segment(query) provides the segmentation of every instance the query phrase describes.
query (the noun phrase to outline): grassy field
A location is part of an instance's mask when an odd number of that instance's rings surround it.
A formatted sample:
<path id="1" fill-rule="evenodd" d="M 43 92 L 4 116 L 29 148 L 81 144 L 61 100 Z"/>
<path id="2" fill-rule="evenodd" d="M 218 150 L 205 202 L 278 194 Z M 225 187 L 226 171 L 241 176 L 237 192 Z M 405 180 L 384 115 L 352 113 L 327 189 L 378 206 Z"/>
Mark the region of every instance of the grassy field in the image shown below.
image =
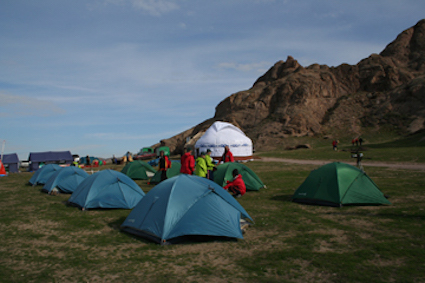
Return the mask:
<path id="1" fill-rule="evenodd" d="M 290 202 L 290 197 L 315 166 L 309 165 L 293 165 L 255 161 L 247 164 L 266 184 L 268 188 L 255 192 L 249 192 L 238 200 L 256 222 L 246 230 L 244 240 L 230 241 L 214 241 L 164 246 L 121 232 L 118 228 L 130 212 L 129 210 L 94 210 L 84 211 L 64 205 L 70 195 L 51 196 L 40 192 L 41 186 L 34 187 L 26 185 L 33 173 L 22 173 L 0 178 L 0 282 L 425 282 L 425 189 L 425 172 L 366 167 L 366 171 L 384 193 L 390 196 L 391 206 L 357 206 L 340 208 L 302 205 Z M 152 188 L 143 181 L 136 181 L 146 193 Z M 412 145 L 408 154 L 414 158 L 416 146 Z"/>
<path id="2" fill-rule="evenodd" d="M 396 139 L 390 134 L 377 136 L 377 133 L 363 136 L 365 142 L 361 148 L 365 158 L 364 161 L 404 162 L 425 163 L 425 132 L 423 132 L 400 139 Z M 359 148 L 351 145 L 351 139 L 346 138 L 341 140 L 337 151 L 332 151 L 332 140 L 318 137 L 314 138 L 292 138 L 287 141 L 288 145 L 293 145 L 309 143 L 313 149 L 284 150 L 284 148 L 278 150 L 266 152 L 258 152 L 258 156 L 317 160 L 351 161 L 351 151 Z"/>

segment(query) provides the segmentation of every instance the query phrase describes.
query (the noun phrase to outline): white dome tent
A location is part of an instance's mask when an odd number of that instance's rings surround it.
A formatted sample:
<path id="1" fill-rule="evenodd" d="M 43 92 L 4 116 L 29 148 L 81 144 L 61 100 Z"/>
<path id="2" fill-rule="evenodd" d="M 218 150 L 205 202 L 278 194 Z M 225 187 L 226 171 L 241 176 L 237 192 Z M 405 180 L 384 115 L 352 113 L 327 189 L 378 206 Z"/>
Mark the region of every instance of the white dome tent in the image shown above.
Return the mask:
<path id="1" fill-rule="evenodd" d="M 253 145 L 251 139 L 246 136 L 239 128 L 230 123 L 217 121 L 207 129 L 205 133 L 195 144 L 196 156 L 201 152 L 206 152 L 208 148 L 212 151 L 211 156 L 215 159 L 220 159 L 224 152 L 224 146 L 228 145 L 236 161 L 253 159 Z"/>

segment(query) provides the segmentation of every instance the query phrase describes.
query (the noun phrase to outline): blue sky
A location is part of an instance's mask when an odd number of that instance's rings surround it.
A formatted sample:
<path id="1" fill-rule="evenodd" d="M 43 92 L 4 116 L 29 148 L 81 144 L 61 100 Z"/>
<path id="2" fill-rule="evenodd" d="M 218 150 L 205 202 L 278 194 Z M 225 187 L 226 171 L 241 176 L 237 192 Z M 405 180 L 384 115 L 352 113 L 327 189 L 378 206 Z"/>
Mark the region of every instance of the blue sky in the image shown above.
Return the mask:
<path id="1" fill-rule="evenodd" d="M 213 116 L 217 104 L 232 93 L 250 88 L 257 78 L 278 61 L 293 56 L 303 67 L 315 63 L 337 66 L 343 63 L 354 64 L 373 53 L 379 53 L 404 30 L 416 24 L 424 16 L 425 0 L 362 0 L 356 1 L 316 0 L 217 0 L 213 1 L 177 0 L 79 0 L 68 1 L 48 0 L 0 0 L 0 141 L 6 140 L 5 153 L 17 152 L 21 159 L 27 159 L 29 152 L 69 150 L 74 154 L 106 157 L 124 155 L 126 151 L 137 152 L 142 146 L 148 146 L 175 135 Z"/>

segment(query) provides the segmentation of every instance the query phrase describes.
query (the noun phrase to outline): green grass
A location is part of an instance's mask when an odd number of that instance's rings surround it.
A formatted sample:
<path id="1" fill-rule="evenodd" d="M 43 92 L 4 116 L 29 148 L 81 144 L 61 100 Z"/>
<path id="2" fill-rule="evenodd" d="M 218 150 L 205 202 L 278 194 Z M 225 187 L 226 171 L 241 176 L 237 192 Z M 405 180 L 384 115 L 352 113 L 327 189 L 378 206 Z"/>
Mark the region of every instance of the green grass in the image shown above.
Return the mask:
<path id="1" fill-rule="evenodd" d="M 366 167 L 367 173 L 384 193 L 390 196 L 391 206 L 357 206 L 337 208 L 331 207 L 302 205 L 290 202 L 291 195 L 317 165 L 289 165 L 284 163 L 255 161 L 246 164 L 263 180 L 268 187 L 257 192 L 249 192 L 238 200 L 255 221 L 255 225 L 249 226 L 243 240 L 187 243 L 169 246 L 162 246 L 120 231 L 119 227 L 129 214 L 130 210 L 84 210 L 64 205 L 70 195 L 51 196 L 40 192 L 41 186 L 33 187 L 26 185 L 32 173 L 11 174 L 7 177 L 0 178 L 0 282 L 154 282 L 425 282 L 425 175 L 423 171 L 398 170 L 375 167 Z M 376 147 L 383 148 L 396 152 L 407 144 L 392 141 Z M 417 146 L 414 141 L 407 147 L 407 155 L 414 156 Z M 144 181 L 137 181 L 138 185 L 146 192 L 153 188 Z M 371 152 L 375 150 L 374 144 L 367 144 Z"/>
<path id="2" fill-rule="evenodd" d="M 364 155 L 365 161 L 394 162 L 408 162 L 425 163 L 425 132 L 421 132 L 416 134 L 399 139 L 395 139 L 392 135 L 387 134 L 380 136 L 374 133 L 364 136 L 365 142 L 361 148 Z M 284 150 L 284 146 L 280 149 L 267 152 L 258 152 L 257 155 L 265 157 L 272 157 L 296 159 L 318 160 L 341 161 L 353 161 L 351 158 L 351 151 L 358 148 L 352 146 L 350 138 L 339 139 L 340 143 L 337 151 L 332 150 L 332 139 L 324 139 L 319 137 L 311 138 L 301 137 L 303 138 L 289 138 L 286 144 L 291 146 L 299 144 L 309 143 L 313 149 Z"/>

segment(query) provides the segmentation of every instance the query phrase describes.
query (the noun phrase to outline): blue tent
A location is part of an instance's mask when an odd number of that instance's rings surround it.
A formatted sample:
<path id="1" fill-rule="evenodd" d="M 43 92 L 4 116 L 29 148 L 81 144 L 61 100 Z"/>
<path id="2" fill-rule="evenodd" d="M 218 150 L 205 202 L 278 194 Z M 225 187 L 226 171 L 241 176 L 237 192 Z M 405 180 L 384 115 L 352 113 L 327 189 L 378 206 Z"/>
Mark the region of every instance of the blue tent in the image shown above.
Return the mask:
<path id="1" fill-rule="evenodd" d="M 63 168 L 56 164 L 49 164 L 42 167 L 34 173 L 30 180 L 29 181 L 30 184 L 34 186 L 37 185 L 44 185 L 53 174 L 57 171 Z"/>
<path id="2" fill-rule="evenodd" d="M 51 151 L 47 152 L 33 152 L 29 154 L 29 158 L 28 159 L 30 162 L 30 171 L 34 171 L 38 169 L 40 163 L 44 163 L 47 164 L 51 163 L 60 164 L 70 164 L 73 162 L 73 158 L 71 152 L 69 151 L 61 151 L 53 152 L 55 151 Z"/>
<path id="3" fill-rule="evenodd" d="M 70 167 L 65 167 L 57 171 L 51 176 L 43 187 L 43 191 L 50 193 L 56 188 L 65 193 L 73 193 L 80 183 L 86 178 L 90 176 L 86 171 L 77 167 L 73 166 L 68 166 Z"/>
<path id="4" fill-rule="evenodd" d="M 3 157 L 2 161 L 5 166 L 8 167 L 8 171 L 11 173 L 14 173 L 19 172 L 19 159 L 16 153 L 11 153 L 13 154 L 4 154 Z"/>
<path id="5" fill-rule="evenodd" d="M 83 210 L 93 208 L 115 208 L 132 209 L 142 199 L 145 194 L 142 190 L 131 178 L 120 172 L 112 170 L 103 170 L 98 172 L 97 172 L 83 180 L 75 190 L 69 199 L 68 202 L 82 208 Z"/>
<path id="6" fill-rule="evenodd" d="M 243 238 L 240 223 L 241 217 L 252 220 L 245 210 L 230 194 L 217 184 L 205 178 L 185 174 L 181 174 L 161 182 L 148 192 L 132 211 L 121 226 L 121 230 L 141 236 L 162 244 L 175 243 L 187 236 L 212 236 L 236 238 Z"/>

